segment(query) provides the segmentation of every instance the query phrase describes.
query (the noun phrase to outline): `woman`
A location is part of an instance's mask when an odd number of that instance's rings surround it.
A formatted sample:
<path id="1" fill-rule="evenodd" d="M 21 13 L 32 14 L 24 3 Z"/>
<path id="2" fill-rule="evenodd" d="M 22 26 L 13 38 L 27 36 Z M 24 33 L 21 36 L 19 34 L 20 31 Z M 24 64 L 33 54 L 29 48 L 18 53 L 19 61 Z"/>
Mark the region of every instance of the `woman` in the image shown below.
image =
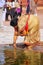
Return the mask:
<path id="1" fill-rule="evenodd" d="M 31 12 L 31 9 L 33 14 L 37 14 L 37 5 L 35 0 L 30 0 L 30 10 Z"/>
<path id="2" fill-rule="evenodd" d="M 30 42 L 30 43 L 33 43 L 39 41 L 39 21 L 37 17 L 33 15 L 30 15 L 29 20 L 28 20 L 28 35 L 27 36 L 25 36 L 25 40 L 24 40 L 25 42 Z M 27 19 L 26 18 L 28 18 L 28 15 L 25 16 L 25 15 L 21 17 L 21 19 L 19 20 L 19 22 L 18 22 L 19 31 L 21 31 L 23 27 L 25 26 L 26 22 Z M 24 17 L 25 19 L 22 19 Z M 25 22 L 23 23 L 23 21 Z M 22 19 L 22 20 L 21 19 Z M 22 23 L 21 23 L 22 22 Z"/>
<path id="3" fill-rule="evenodd" d="M 38 17 L 33 15 L 34 14 L 27 14 L 26 16 L 26 8 L 24 8 L 26 7 L 22 8 L 22 10 L 25 9 L 25 12 L 23 13 L 22 14 L 18 21 L 18 31 L 19 35 L 24 36 L 24 40 L 23 43 L 27 45 L 27 46 L 32 45 L 38 42 L 39 42 L 40 38 L 39 31 L 39 21 Z"/>
<path id="4" fill-rule="evenodd" d="M 26 7 L 26 13 L 28 14 L 30 11 L 30 0 L 18 0 L 18 1 L 20 5 L 21 13 L 22 11 L 22 7 Z"/>

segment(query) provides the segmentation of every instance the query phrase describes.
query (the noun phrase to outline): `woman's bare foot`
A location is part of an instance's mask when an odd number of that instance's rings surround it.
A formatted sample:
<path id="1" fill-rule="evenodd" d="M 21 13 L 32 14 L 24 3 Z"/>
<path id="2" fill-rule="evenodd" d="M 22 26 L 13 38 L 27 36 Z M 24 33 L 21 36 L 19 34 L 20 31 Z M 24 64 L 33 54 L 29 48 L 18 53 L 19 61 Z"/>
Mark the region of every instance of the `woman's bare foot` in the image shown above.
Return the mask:
<path id="1" fill-rule="evenodd" d="M 28 42 L 24 42 L 24 44 L 26 44 L 28 46 L 27 49 L 32 50 L 32 44 Z"/>
<path id="2" fill-rule="evenodd" d="M 32 44 L 28 42 L 24 42 L 24 44 L 27 44 L 25 45 L 30 46 Z"/>

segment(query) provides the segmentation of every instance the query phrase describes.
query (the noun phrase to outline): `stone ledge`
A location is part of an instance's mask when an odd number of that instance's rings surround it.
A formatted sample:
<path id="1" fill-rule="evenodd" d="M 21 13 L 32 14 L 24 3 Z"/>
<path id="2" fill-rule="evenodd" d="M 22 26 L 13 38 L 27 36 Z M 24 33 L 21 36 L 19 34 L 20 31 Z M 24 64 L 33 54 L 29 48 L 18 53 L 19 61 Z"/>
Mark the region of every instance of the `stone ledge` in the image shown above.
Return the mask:
<path id="1" fill-rule="evenodd" d="M 37 10 L 43 10 L 43 6 L 39 6 L 38 5 Z"/>

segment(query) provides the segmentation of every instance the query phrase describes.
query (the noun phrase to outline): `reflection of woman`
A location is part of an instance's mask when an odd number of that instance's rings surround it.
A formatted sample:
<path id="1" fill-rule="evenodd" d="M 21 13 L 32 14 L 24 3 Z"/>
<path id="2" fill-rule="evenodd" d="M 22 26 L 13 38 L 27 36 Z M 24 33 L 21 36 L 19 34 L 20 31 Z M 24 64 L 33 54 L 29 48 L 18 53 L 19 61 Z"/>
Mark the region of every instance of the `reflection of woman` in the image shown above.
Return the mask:
<path id="1" fill-rule="evenodd" d="M 24 48 L 26 49 L 20 49 L 16 48 L 16 50 L 14 47 L 14 58 L 13 62 L 14 60 L 14 65 L 31 65 L 35 64 L 35 65 L 39 64 L 40 61 L 40 65 L 41 64 L 40 60 L 41 62 L 40 53 L 41 52 L 37 52 L 37 53 L 33 51 L 29 51 L 29 49 Z M 42 53 L 42 55 L 43 55 L 43 54 Z M 37 57 L 36 58 L 36 56 L 37 56 Z M 36 61 L 36 62 L 35 63 L 35 61 Z"/>
<path id="2" fill-rule="evenodd" d="M 23 36 L 25 36 L 24 41 L 23 40 L 24 44 L 29 45 L 34 43 L 39 42 L 39 37 L 40 39 L 39 34 L 39 20 L 37 16 L 35 16 L 32 14 L 28 15 L 30 14 L 26 15 L 25 11 L 23 14 L 22 12 L 22 14 L 18 21 L 18 31 L 19 29 L 18 33 Z M 24 8 L 23 7 L 23 9 L 24 9 Z M 25 10 L 26 12 L 26 9 Z M 25 26 L 26 26 L 26 27 L 25 28 Z"/>

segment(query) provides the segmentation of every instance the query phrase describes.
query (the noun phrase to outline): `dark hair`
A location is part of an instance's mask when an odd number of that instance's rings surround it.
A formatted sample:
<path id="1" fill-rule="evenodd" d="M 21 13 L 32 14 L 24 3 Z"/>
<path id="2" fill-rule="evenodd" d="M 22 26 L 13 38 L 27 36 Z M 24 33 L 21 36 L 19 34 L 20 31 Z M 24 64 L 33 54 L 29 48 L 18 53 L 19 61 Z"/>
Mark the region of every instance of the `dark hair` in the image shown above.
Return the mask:
<path id="1" fill-rule="evenodd" d="M 21 16 L 21 12 L 17 14 L 19 15 L 17 16 Z"/>
<path id="2" fill-rule="evenodd" d="M 13 18 L 20 16 L 21 16 L 21 12 L 19 13 L 17 13 L 16 10 L 13 16 Z"/>
<path id="3" fill-rule="evenodd" d="M 11 26 L 15 27 L 17 25 L 18 17 L 19 16 L 21 16 L 21 13 L 17 13 L 15 10 L 13 17 L 13 18 L 10 23 Z"/>
<path id="4" fill-rule="evenodd" d="M 17 17 L 13 17 L 15 18 L 11 20 L 10 25 L 14 27 L 18 25 L 17 24 L 18 18 Z"/>
<path id="5" fill-rule="evenodd" d="M 13 18 L 18 17 L 18 15 L 16 11 L 15 10 L 13 17 Z"/>

